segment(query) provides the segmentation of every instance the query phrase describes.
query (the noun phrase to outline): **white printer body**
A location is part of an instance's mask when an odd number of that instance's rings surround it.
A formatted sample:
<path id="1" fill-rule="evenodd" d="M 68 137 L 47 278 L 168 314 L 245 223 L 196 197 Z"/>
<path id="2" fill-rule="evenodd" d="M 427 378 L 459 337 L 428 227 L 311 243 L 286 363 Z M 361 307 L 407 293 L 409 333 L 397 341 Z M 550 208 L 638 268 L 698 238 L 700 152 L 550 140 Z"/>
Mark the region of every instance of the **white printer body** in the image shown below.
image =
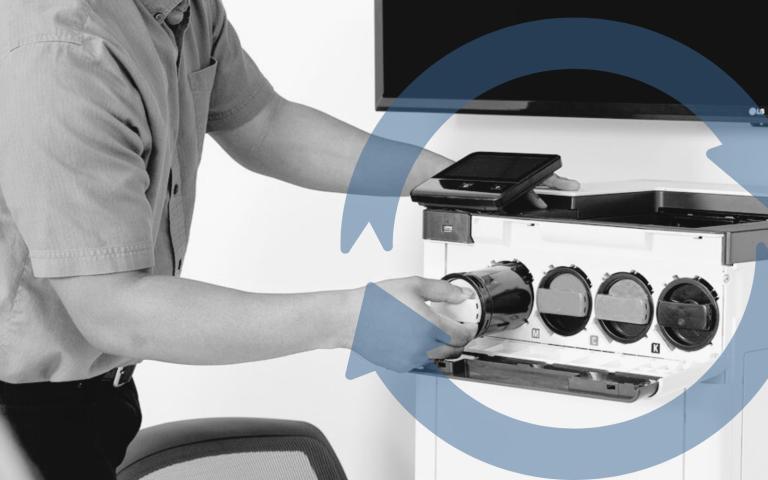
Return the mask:
<path id="1" fill-rule="evenodd" d="M 768 208 L 738 187 L 641 181 L 585 185 L 580 192 L 539 191 L 551 207 L 546 211 L 526 211 L 504 214 L 428 208 L 425 212 L 425 277 L 436 279 L 513 262 L 523 266 L 530 281 L 532 296 L 525 321 L 491 329 L 470 343 L 463 357 L 438 363 L 454 384 L 486 406 L 508 416 L 537 425 L 565 428 L 597 427 L 627 421 L 654 410 L 686 392 L 720 356 L 738 326 L 751 295 L 758 243 L 768 240 Z M 614 478 L 639 480 L 749 480 L 766 478 L 768 456 L 762 452 L 768 443 L 768 390 L 763 390 L 717 433 L 695 447 L 656 466 Z M 441 438 L 439 417 L 433 431 L 417 423 L 415 448 L 416 480 L 517 480 L 535 478 L 489 465 L 455 448 Z M 742 392 L 744 379 L 713 376 L 706 387 Z M 718 408 L 684 403 L 673 424 L 685 436 L 692 408 Z M 417 399 L 440 412 L 440 391 L 426 389 Z M 509 456 L 515 456 L 515 443 L 526 440 L 509 439 Z M 736 359 L 745 362 L 764 362 L 765 356 Z M 549 459 L 558 462 L 558 452 L 551 451 Z"/>

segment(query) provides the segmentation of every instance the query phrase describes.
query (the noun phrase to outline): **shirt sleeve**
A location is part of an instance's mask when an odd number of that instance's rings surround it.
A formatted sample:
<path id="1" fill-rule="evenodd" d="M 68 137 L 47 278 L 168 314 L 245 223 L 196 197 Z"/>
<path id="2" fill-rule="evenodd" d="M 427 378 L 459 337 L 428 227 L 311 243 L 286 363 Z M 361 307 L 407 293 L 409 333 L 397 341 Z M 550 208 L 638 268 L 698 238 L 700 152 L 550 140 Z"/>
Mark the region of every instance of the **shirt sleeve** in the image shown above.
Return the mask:
<path id="1" fill-rule="evenodd" d="M 146 118 L 140 96 L 108 54 L 99 59 L 80 44 L 50 41 L 22 46 L 4 58 L 0 73 L 0 128 L 3 138 L 0 144 L 0 214 L 3 200 L 29 251 L 34 275 L 41 278 L 63 277 L 102 274 L 151 268 L 154 262 L 151 208 L 146 193 L 149 186 L 149 178 L 143 156 L 149 148 L 139 131 L 146 130 Z"/>
<path id="2" fill-rule="evenodd" d="M 214 6 L 212 56 L 218 66 L 212 93 L 207 128 L 209 132 L 236 128 L 250 120 L 270 102 L 276 94 L 272 86 L 248 54 L 244 51 L 234 28 L 227 19 L 225 10 L 220 0 L 216 0 Z"/>

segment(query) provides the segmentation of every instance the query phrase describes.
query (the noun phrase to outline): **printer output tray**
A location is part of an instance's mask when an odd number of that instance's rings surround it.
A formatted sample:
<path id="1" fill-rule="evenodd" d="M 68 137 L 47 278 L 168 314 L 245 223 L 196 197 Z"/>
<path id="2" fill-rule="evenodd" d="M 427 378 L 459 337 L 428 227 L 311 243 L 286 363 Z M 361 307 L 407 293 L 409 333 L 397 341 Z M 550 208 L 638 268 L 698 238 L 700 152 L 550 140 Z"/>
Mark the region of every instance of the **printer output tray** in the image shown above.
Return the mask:
<path id="1" fill-rule="evenodd" d="M 558 393 L 624 402 L 633 402 L 639 399 L 652 396 L 659 390 L 659 377 L 654 377 L 605 371 L 568 365 L 548 364 L 535 361 L 485 355 L 466 355 L 454 360 L 440 360 L 435 362 L 437 373 L 431 368 L 423 370 L 424 373 L 442 374 L 450 378 Z"/>

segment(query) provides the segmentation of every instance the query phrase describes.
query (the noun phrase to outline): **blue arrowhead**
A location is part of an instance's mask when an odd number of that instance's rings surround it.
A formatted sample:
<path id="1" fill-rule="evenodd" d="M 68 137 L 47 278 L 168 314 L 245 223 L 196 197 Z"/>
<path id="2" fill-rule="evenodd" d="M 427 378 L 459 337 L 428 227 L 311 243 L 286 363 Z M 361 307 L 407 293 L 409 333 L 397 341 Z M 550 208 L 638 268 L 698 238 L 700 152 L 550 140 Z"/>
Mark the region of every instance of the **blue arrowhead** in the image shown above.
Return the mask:
<path id="1" fill-rule="evenodd" d="M 723 144 L 708 151 L 707 155 L 710 160 L 748 191 L 768 205 L 768 200 L 760 195 L 764 195 L 764 185 L 768 184 L 768 172 L 765 167 L 768 162 L 768 132 L 755 128 L 747 131 L 742 127 L 731 125 L 718 125 L 713 127 L 713 131 L 721 140 Z"/>
<path id="2" fill-rule="evenodd" d="M 375 371 L 384 373 L 383 365 L 398 372 L 406 372 L 412 369 L 430 363 L 427 352 L 450 341 L 449 337 L 432 323 L 376 285 L 370 283 L 366 288 L 355 334 L 346 373 L 347 379 L 354 379 Z"/>
<path id="3" fill-rule="evenodd" d="M 346 374 L 346 378 L 352 380 L 366 375 L 370 373 L 375 372 L 380 368 L 370 362 L 354 351 L 351 351 L 347 366 Z"/>
<path id="4" fill-rule="evenodd" d="M 349 253 L 369 223 L 385 251 L 391 251 L 393 247 L 393 237 L 395 217 L 399 197 L 381 197 L 354 195 L 348 195 L 345 203 L 341 234 L 341 249 L 343 253 Z"/>
<path id="5" fill-rule="evenodd" d="M 382 139 L 380 126 L 369 139 L 361 154 L 349 186 L 342 222 L 341 250 L 346 254 L 350 251 L 367 225 L 371 225 L 383 248 L 388 252 L 392 249 L 395 217 L 400 196 L 408 175 L 422 149 Z"/>
<path id="6" fill-rule="evenodd" d="M 415 113 L 403 116 L 391 113 L 379 123 L 361 153 L 349 186 L 342 220 L 341 239 L 341 249 L 345 254 L 350 251 L 368 224 L 372 227 L 383 248 L 389 252 L 393 246 L 393 232 L 398 203 L 403 192 L 409 174 L 424 149 L 413 145 L 424 145 L 432 134 L 448 117 L 448 115 L 431 115 Z"/>

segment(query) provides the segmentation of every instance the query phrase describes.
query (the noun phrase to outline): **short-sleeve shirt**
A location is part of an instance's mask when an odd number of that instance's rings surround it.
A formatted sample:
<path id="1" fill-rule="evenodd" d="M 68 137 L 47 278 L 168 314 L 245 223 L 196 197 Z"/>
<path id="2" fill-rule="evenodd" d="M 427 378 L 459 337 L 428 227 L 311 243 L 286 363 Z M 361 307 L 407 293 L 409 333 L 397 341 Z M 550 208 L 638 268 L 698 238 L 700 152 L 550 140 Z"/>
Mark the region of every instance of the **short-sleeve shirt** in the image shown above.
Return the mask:
<path id="1" fill-rule="evenodd" d="M 274 90 L 242 48 L 219 0 L 192 0 L 182 23 L 172 27 L 165 18 L 182 0 L 8 0 L 0 20 L 0 380 L 15 383 L 82 380 L 137 361 L 105 354 L 92 347 L 78 330 L 49 282 L 53 278 L 145 271 L 159 275 L 178 275 L 182 267 L 194 204 L 196 178 L 205 132 L 233 129 L 249 121 L 276 97 Z"/>

